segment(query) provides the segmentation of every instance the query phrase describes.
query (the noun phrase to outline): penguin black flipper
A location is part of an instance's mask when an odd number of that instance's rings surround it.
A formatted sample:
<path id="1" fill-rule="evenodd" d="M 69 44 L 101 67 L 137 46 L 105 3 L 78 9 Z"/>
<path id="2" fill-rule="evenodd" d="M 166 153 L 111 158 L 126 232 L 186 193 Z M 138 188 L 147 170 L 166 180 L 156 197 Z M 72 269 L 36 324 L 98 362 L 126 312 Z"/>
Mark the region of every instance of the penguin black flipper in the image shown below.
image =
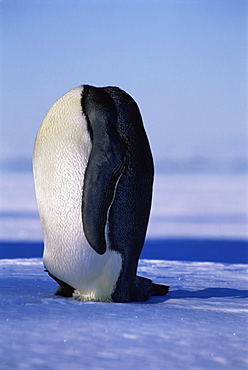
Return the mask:
<path id="1" fill-rule="evenodd" d="M 82 217 L 84 232 L 89 243 L 94 250 L 101 255 L 106 252 L 105 230 L 107 219 L 108 210 L 114 197 L 115 188 L 119 178 L 123 172 L 125 167 L 125 158 L 122 139 L 118 133 L 116 125 L 117 119 L 117 111 L 113 99 L 101 88 L 96 88 L 92 86 L 84 85 L 81 103 L 83 112 L 87 118 L 88 129 L 92 143 L 92 148 L 85 174 L 83 189 L 82 210 Z"/>

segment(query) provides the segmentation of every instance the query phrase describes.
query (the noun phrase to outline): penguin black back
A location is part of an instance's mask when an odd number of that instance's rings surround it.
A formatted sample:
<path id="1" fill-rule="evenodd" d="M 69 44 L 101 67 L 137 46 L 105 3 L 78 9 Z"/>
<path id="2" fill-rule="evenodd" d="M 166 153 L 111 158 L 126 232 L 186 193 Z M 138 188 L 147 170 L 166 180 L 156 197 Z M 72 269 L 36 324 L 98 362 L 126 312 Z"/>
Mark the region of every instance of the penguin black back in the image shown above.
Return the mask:
<path id="1" fill-rule="evenodd" d="M 152 282 L 147 279 L 136 277 L 137 268 L 139 257 L 143 247 L 148 223 L 151 205 L 154 173 L 153 159 L 139 109 L 135 101 L 124 91 L 116 87 L 95 88 L 88 86 L 83 96 L 82 102 L 83 110 L 86 115 L 93 138 L 93 151 L 97 147 L 94 154 L 90 158 L 86 173 L 86 177 L 84 185 L 83 216 L 84 230 L 89 243 L 93 246 L 92 237 L 101 236 L 101 240 L 105 242 L 104 247 L 101 252 L 106 250 L 106 242 L 109 248 L 120 253 L 123 261 L 121 273 L 112 296 L 114 301 L 141 301 L 147 299 L 152 293 L 153 289 Z M 99 217 L 92 221 L 89 216 L 89 209 L 94 203 L 93 217 L 101 214 L 103 224 L 99 224 Z M 100 166 L 98 151 L 104 153 Z M 91 226 L 92 233 L 87 231 L 91 229 L 85 226 L 88 222 Z M 103 145 L 105 134 L 107 138 Z M 106 145 L 107 151 L 102 149 Z M 94 183 L 94 191 L 91 190 Z M 105 233 L 106 224 L 107 228 Z"/>

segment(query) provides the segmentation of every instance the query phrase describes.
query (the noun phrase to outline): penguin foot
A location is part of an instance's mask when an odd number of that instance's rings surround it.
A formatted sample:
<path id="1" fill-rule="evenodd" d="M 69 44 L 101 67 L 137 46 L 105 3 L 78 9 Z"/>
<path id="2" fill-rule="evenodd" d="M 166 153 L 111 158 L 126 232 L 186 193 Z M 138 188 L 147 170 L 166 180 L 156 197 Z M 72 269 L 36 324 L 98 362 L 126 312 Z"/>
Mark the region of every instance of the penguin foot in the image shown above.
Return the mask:
<path id="1" fill-rule="evenodd" d="M 72 297 L 75 289 L 66 283 L 57 278 L 48 271 L 45 266 L 45 270 L 51 278 L 53 278 L 59 285 L 57 289 L 54 294 L 55 295 L 57 295 L 65 297 Z"/>
<path id="2" fill-rule="evenodd" d="M 136 280 L 134 285 L 129 285 L 126 281 L 126 284 L 123 283 L 116 287 L 115 291 L 112 295 L 113 302 L 139 302 L 146 301 L 152 296 L 163 296 L 167 294 L 169 290 L 169 286 L 158 284 L 153 283 L 150 279 L 140 276 L 136 276 Z"/>
<path id="3" fill-rule="evenodd" d="M 151 294 L 153 296 L 162 296 L 166 295 L 169 291 L 170 287 L 165 285 L 158 284 L 152 283 L 152 287 Z"/>
<path id="4" fill-rule="evenodd" d="M 68 297 L 68 298 L 73 296 L 74 290 L 75 289 L 66 284 L 68 286 L 63 286 L 63 288 L 60 284 L 54 294 L 54 295 L 58 296 L 57 295 L 64 297 Z"/>

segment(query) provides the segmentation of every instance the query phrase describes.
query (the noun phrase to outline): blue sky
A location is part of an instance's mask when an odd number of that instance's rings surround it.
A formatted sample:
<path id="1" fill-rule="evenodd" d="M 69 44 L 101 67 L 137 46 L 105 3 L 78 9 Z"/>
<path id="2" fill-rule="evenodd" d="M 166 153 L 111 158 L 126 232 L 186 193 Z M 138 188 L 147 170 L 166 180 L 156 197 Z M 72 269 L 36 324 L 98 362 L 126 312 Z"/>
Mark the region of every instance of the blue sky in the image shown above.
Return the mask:
<path id="1" fill-rule="evenodd" d="M 159 0 L 141 1 L 98 0 L 92 1 L 2 0 L 0 4 L 1 14 L 1 56 L 1 157 L 6 158 L 18 156 L 31 157 L 34 139 L 39 126 L 48 110 L 55 100 L 72 88 L 82 84 L 91 84 L 97 86 L 113 85 L 121 87 L 132 95 L 139 105 L 150 141 L 155 160 L 173 156 L 186 157 L 201 155 L 217 158 L 224 156 L 246 156 L 246 86 L 247 82 L 246 67 L 247 48 L 246 31 L 246 0 Z"/>

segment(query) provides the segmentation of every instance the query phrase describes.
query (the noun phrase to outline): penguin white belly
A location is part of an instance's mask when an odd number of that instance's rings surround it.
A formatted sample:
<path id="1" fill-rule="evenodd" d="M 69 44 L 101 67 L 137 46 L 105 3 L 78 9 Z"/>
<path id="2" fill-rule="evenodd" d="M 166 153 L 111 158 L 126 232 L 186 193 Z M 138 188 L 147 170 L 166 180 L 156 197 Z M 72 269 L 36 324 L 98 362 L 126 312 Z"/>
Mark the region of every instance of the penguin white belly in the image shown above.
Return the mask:
<path id="1" fill-rule="evenodd" d="M 98 254 L 88 243 L 84 234 L 82 219 L 82 195 L 85 172 L 92 147 L 90 136 L 87 127 L 87 121 L 80 108 L 83 87 L 81 86 L 70 91 L 56 102 L 50 109 L 41 126 L 36 138 L 33 161 L 35 185 L 38 205 L 44 237 L 44 264 L 48 271 L 58 279 L 68 284 L 76 289 L 74 295 L 81 300 L 111 300 L 111 296 L 121 271 L 122 265 L 122 259 L 120 253 L 108 249 L 103 255 Z"/>

